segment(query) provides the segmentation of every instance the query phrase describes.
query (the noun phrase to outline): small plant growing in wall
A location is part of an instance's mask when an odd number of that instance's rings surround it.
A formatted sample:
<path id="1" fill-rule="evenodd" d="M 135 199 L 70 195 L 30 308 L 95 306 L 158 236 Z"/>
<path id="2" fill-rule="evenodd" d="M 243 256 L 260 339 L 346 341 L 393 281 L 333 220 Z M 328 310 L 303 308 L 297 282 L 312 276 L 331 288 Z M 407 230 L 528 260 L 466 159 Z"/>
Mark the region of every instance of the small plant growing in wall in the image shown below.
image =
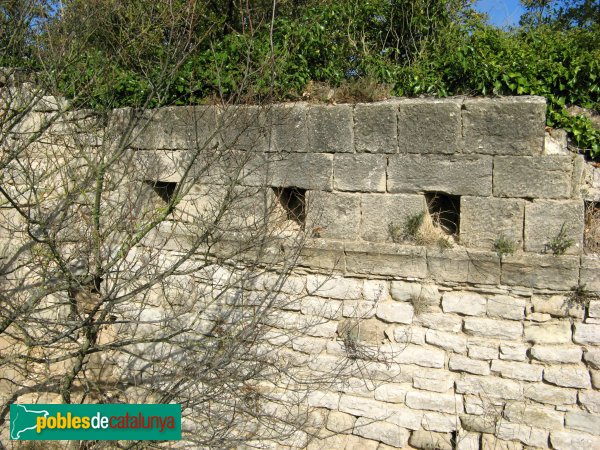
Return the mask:
<path id="1" fill-rule="evenodd" d="M 598 296 L 592 292 L 588 291 L 585 287 L 585 285 L 579 285 L 574 288 L 566 298 L 563 304 L 566 312 L 572 309 L 582 309 L 585 311 L 589 307 L 590 301 L 594 300 L 598 298 Z"/>
<path id="2" fill-rule="evenodd" d="M 500 258 L 506 255 L 511 255 L 515 252 L 516 248 L 516 244 L 514 240 L 508 238 L 502 235 L 502 236 L 498 237 L 494 243 L 493 247 L 496 252 Z"/>
<path id="3" fill-rule="evenodd" d="M 550 242 L 547 245 L 547 249 L 551 250 L 553 255 L 557 256 L 562 255 L 573 245 L 574 241 L 566 236 L 568 231 L 566 228 L 564 222 L 559 232 L 556 236 L 552 238 Z"/>

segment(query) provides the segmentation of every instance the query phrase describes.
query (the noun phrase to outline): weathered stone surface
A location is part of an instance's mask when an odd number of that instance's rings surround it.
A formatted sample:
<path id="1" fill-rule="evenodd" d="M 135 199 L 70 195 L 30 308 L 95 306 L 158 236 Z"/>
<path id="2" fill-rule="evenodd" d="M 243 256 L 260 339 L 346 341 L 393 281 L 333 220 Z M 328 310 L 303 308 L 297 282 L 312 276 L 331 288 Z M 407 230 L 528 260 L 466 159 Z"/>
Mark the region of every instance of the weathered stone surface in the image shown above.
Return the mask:
<path id="1" fill-rule="evenodd" d="M 453 371 L 457 371 L 464 372 L 477 375 L 490 375 L 490 367 L 489 363 L 484 361 L 472 359 L 461 355 L 452 355 L 449 361 L 449 369 Z"/>
<path id="2" fill-rule="evenodd" d="M 405 246 L 394 244 L 376 244 L 348 243 L 345 245 L 346 253 L 346 271 L 351 274 L 371 274 L 412 277 L 417 278 L 425 278 L 427 274 L 426 250 L 424 248 L 411 246 Z"/>
<path id="3" fill-rule="evenodd" d="M 403 155 L 390 155 L 388 165 L 387 191 L 393 193 L 443 192 L 447 194 L 482 196 L 490 196 L 492 191 L 492 161 L 491 157 L 456 155 L 449 156 L 429 155 Z"/>
<path id="4" fill-rule="evenodd" d="M 328 415 L 327 424 L 326 426 L 328 430 L 338 433 L 348 433 L 352 432 L 356 418 L 351 415 L 337 411 L 330 411 Z"/>
<path id="5" fill-rule="evenodd" d="M 462 317 L 457 315 L 444 313 L 433 313 L 425 312 L 418 315 L 415 319 L 415 323 L 434 330 L 448 331 L 456 333 L 462 329 Z"/>
<path id="6" fill-rule="evenodd" d="M 311 192 L 308 193 L 306 200 L 309 205 L 306 216 L 306 224 L 311 228 L 317 230 L 320 237 L 325 238 L 345 240 L 353 240 L 358 239 L 361 214 L 360 209 L 360 197 L 350 194 L 321 192 Z"/>
<path id="7" fill-rule="evenodd" d="M 525 206 L 525 251 L 552 253 L 550 245 L 553 239 L 558 239 L 562 229 L 565 235 L 558 240 L 561 244 L 571 240 L 572 245 L 566 249 L 565 254 L 577 254 L 581 253 L 583 246 L 584 206 L 581 200 L 558 201 L 548 200 L 535 200 Z"/>
<path id="8" fill-rule="evenodd" d="M 517 362 L 513 362 L 498 360 L 493 360 L 491 366 L 491 370 L 494 372 L 499 372 L 503 378 L 510 378 L 527 381 L 541 381 L 542 379 L 543 367 L 538 365 L 532 365 L 527 363 Z"/>
<path id="9" fill-rule="evenodd" d="M 409 445 L 415 448 L 425 450 L 452 450 L 452 438 L 450 434 L 446 433 L 440 433 L 422 430 L 418 430 L 410 434 Z"/>
<path id="10" fill-rule="evenodd" d="M 337 300 L 324 300 L 323 298 L 308 296 L 302 299 L 300 303 L 300 310 L 303 314 L 319 316 L 329 319 L 339 319 L 342 314 L 342 302 Z"/>
<path id="11" fill-rule="evenodd" d="M 590 376 L 589 371 L 583 368 L 570 366 L 555 366 L 551 367 L 547 367 L 544 371 L 544 379 L 550 383 L 560 386 L 565 387 L 582 388 L 586 389 L 591 387 Z"/>
<path id="12" fill-rule="evenodd" d="M 215 108 L 202 106 L 194 107 L 169 107 L 148 111 L 140 121 L 132 135 L 131 147 L 145 149 L 199 149 L 208 148 L 216 143 L 215 130 L 220 129 L 217 125 L 217 116 Z M 259 127 L 257 118 L 260 113 L 258 109 L 251 107 L 245 109 L 229 108 L 223 117 L 233 125 L 226 131 L 222 129 L 223 143 L 229 148 L 245 147 L 249 150 L 266 150 L 266 141 L 260 138 Z M 120 110 L 121 114 L 126 114 L 126 110 Z M 253 125 L 250 118 L 254 119 Z"/>
<path id="13" fill-rule="evenodd" d="M 577 395 L 577 391 L 574 389 L 568 389 L 550 386 L 546 384 L 537 383 L 526 386 L 523 393 L 525 397 L 540 403 L 559 406 L 564 405 L 572 405 L 576 403 Z"/>
<path id="14" fill-rule="evenodd" d="M 427 329 L 413 325 L 409 326 L 397 326 L 390 328 L 389 334 L 386 330 L 386 334 L 390 335 L 392 342 L 403 343 L 410 343 L 422 345 L 425 344 L 425 337 Z"/>
<path id="15" fill-rule="evenodd" d="M 582 309 L 576 308 L 568 308 L 568 295 L 554 295 L 550 296 L 532 295 L 532 303 L 534 311 L 541 313 L 546 313 L 553 316 L 564 317 L 571 316 L 569 317 L 583 318 L 583 313 Z"/>
<path id="16" fill-rule="evenodd" d="M 568 156 L 524 157 L 499 156 L 494 159 L 494 179 L 493 192 L 495 197 L 568 199 L 571 195 L 572 157 Z"/>
<path id="17" fill-rule="evenodd" d="M 468 431 L 480 433 L 494 433 L 496 426 L 497 418 L 492 416 L 484 416 L 478 415 L 464 414 L 460 416 L 461 425 L 464 429 Z"/>
<path id="18" fill-rule="evenodd" d="M 578 395 L 579 403 L 590 413 L 596 414 L 600 414 L 600 392 L 596 391 L 588 390 L 581 390 Z"/>
<path id="19" fill-rule="evenodd" d="M 553 449 L 559 450 L 588 449 L 600 448 L 600 438 L 587 434 L 575 433 L 571 431 L 553 431 L 550 435 L 550 441 Z"/>
<path id="20" fill-rule="evenodd" d="M 292 187 L 325 191 L 330 191 L 332 187 L 333 163 L 333 155 L 318 153 L 280 153 L 266 154 L 258 156 L 246 165 L 243 182 L 250 186 L 261 186 Z M 302 170 L 298 170 L 301 166 Z"/>
<path id="21" fill-rule="evenodd" d="M 498 344 L 492 341 L 485 339 L 474 337 L 470 337 L 467 344 L 468 352 L 469 357 L 474 359 L 485 360 L 497 359 L 499 350 Z"/>
<path id="22" fill-rule="evenodd" d="M 453 375 L 444 370 L 426 370 L 420 369 L 413 377 L 413 385 L 415 388 L 435 392 L 444 393 L 453 387 L 454 381 Z"/>
<path id="23" fill-rule="evenodd" d="M 572 346 L 560 346 L 536 345 L 531 348 L 531 356 L 535 359 L 547 363 L 577 363 L 581 362 L 582 355 L 582 351 L 580 347 Z"/>
<path id="24" fill-rule="evenodd" d="M 456 450 L 480 450 L 480 437 L 479 433 L 467 432 L 463 430 L 459 430 L 456 445 Z"/>
<path id="25" fill-rule="evenodd" d="M 404 99 L 399 102 L 398 123 L 398 140 L 401 153 L 423 153 L 452 154 L 460 151 L 461 143 L 461 100 L 455 99 Z"/>
<path id="26" fill-rule="evenodd" d="M 400 302 L 394 302 L 392 303 L 381 303 L 377 305 L 376 316 L 381 319 L 387 322 L 396 323 L 408 324 L 412 323 L 414 312 L 413 306 L 411 304 Z"/>
<path id="27" fill-rule="evenodd" d="M 463 412 L 463 405 L 462 396 L 451 394 L 447 394 L 423 392 L 414 391 L 406 393 L 406 405 L 413 409 L 427 410 L 454 414 Z"/>
<path id="28" fill-rule="evenodd" d="M 365 240 L 369 241 L 392 242 L 392 236 L 390 232 L 390 227 L 399 227 L 402 229 L 408 218 L 417 214 L 423 213 L 426 209 L 425 199 L 422 195 L 408 194 L 392 195 L 364 194 L 360 196 L 361 200 L 361 237 Z"/>
<path id="29" fill-rule="evenodd" d="M 365 280 L 363 283 L 363 298 L 368 301 L 378 302 L 383 301 L 390 298 L 389 284 L 387 281 L 377 280 Z"/>
<path id="30" fill-rule="evenodd" d="M 444 313 L 459 313 L 471 316 L 478 316 L 485 315 L 487 302 L 485 298 L 479 294 L 472 292 L 448 292 L 443 295 L 442 306 Z"/>
<path id="31" fill-rule="evenodd" d="M 392 281 L 390 294 L 394 300 L 406 302 L 411 302 L 417 299 L 427 305 L 434 305 L 439 304 L 441 296 L 436 285 L 432 284 L 425 284 L 401 281 Z"/>
<path id="32" fill-rule="evenodd" d="M 443 368 L 445 360 L 445 353 L 437 348 L 428 346 L 408 345 L 389 344 L 381 346 L 381 351 L 390 355 L 395 362 L 402 364 L 413 364 L 424 367 Z"/>
<path id="33" fill-rule="evenodd" d="M 423 415 L 423 421 L 422 425 L 424 429 L 430 431 L 446 433 L 454 431 L 458 428 L 458 425 L 455 414 L 445 414 L 437 412 L 428 412 Z"/>
<path id="34" fill-rule="evenodd" d="M 312 152 L 339 153 L 347 152 L 354 153 L 353 113 L 353 109 L 351 105 L 311 105 L 308 111 L 308 127 L 309 147 Z"/>
<path id="35" fill-rule="evenodd" d="M 581 271 L 580 278 L 581 285 L 585 287 L 588 290 L 600 292 L 600 257 L 597 255 L 583 255 L 581 259 Z M 597 173 L 600 175 L 600 168 Z"/>
<path id="36" fill-rule="evenodd" d="M 300 251 L 299 257 L 297 262 L 300 267 L 309 267 L 315 270 L 319 269 L 324 270 L 328 273 L 345 269 L 345 256 L 342 242 L 317 239 L 312 239 L 307 241 Z"/>
<path id="37" fill-rule="evenodd" d="M 569 155 L 570 152 L 567 146 L 567 134 L 565 130 L 561 129 L 554 129 L 545 132 L 544 148 L 543 155 Z"/>
<path id="38" fill-rule="evenodd" d="M 523 394 L 523 389 L 520 383 L 516 381 L 493 377 L 488 377 L 467 375 L 461 380 L 456 380 L 456 392 L 463 394 L 472 394 L 483 395 L 487 397 L 496 397 L 515 400 L 520 399 Z"/>
<path id="39" fill-rule="evenodd" d="M 433 345 L 447 350 L 451 350 L 457 353 L 466 353 L 467 349 L 466 345 L 467 339 L 465 335 L 441 331 L 429 329 L 426 334 L 426 342 Z"/>
<path id="40" fill-rule="evenodd" d="M 376 312 L 377 307 L 376 303 L 359 300 L 345 300 L 342 310 L 342 315 L 345 317 L 357 318 L 364 319 L 368 319 L 374 317 Z"/>
<path id="41" fill-rule="evenodd" d="M 519 255 L 504 256 L 502 263 L 502 271 L 501 280 L 503 284 L 543 289 L 569 290 L 578 285 L 579 279 L 579 258 L 571 255 L 560 256 L 528 254 L 523 254 Z"/>
<path id="42" fill-rule="evenodd" d="M 361 436 L 370 439 L 383 442 L 390 445 L 401 448 L 407 444 L 409 436 L 409 431 L 395 424 L 383 421 L 374 422 L 369 419 L 361 417 L 355 422 L 353 434 Z"/>
<path id="43" fill-rule="evenodd" d="M 495 252 L 486 252 L 475 250 L 467 250 L 463 248 L 455 248 L 443 251 L 436 249 L 429 248 L 427 251 L 427 258 L 430 274 L 435 281 L 444 282 L 466 282 L 480 284 L 500 284 L 500 259 Z"/>
<path id="44" fill-rule="evenodd" d="M 545 100 L 540 97 L 524 97 L 508 97 L 500 99 L 480 98 L 471 98 L 465 99 L 462 113 L 465 152 L 501 155 L 538 155 L 542 153 L 544 141 L 545 121 Z"/>
<path id="45" fill-rule="evenodd" d="M 305 103 L 281 103 L 272 105 L 268 110 L 268 122 L 271 131 L 270 150 L 278 152 L 304 152 L 308 151 L 308 140 L 307 113 L 309 109 Z"/>
<path id="46" fill-rule="evenodd" d="M 573 339 L 575 343 L 583 344 L 600 345 L 600 324 L 587 324 L 575 323 L 575 331 L 573 335 Z"/>
<path id="47" fill-rule="evenodd" d="M 292 343 L 292 348 L 296 351 L 311 354 L 318 354 L 326 348 L 327 340 L 311 337 L 299 337 L 294 339 Z"/>
<path id="48" fill-rule="evenodd" d="M 488 297 L 487 308 L 487 315 L 490 317 L 518 320 L 522 320 L 525 316 L 525 306 L 527 305 L 527 301 L 521 298 L 502 295 Z"/>
<path id="49" fill-rule="evenodd" d="M 503 237 L 515 243 L 516 250 L 522 248 L 522 244 L 525 204 L 524 200 L 483 197 L 477 197 L 461 196 L 460 235 L 461 243 L 469 247 L 476 247 L 493 250 L 494 244 L 499 237 Z"/>
<path id="50" fill-rule="evenodd" d="M 520 343 L 502 343 L 500 346 L 500 359 L 504 360 L 517 361 L 523 361 L 527 360 L 527 352 L 530 348 L 529 345 Z"/>
<path id="51" fill-rule="evenodd" d="M 334 189 L 339 191 L 366 192 L 386 192 L 386 176 L 387 158 L 380 155 L 356 154 L 335 154 L 333 162 L 334 173 L 333 184 Z"/>
<path id="52" fill-rule="evenodd" d="M 535 344 L 566 344 L 571 343 L 571 325 L 569 321 L 552 321 L 554 322 L 536 323 L 525 323 L 524 335 L 524 339 Z"/>
<path id="53" fill-rule="evenodd" d="M 587 348 L 584 353 L 584 359 L 585 361 L 588 365 L 589 366 L 594 369 L 600 369 L 600 348 Z"/>
<path id="54" fill-rule="evenodd" d="M 355 279 L 338 276 L 314 275 L 306 275 L 306 287 L 309 295 L 338 299 L 342 300 L 346 299 L 360 299 L 362 292 L 362 280 Z"/>
<path id="55" fill-rule="evenodd" d="M 331 392 L 317 391 L 313 391 L 308 394 L 307 399 L 309 405 L 313 407 L 319 407 L 326 408 L 334 410 L 338 410 L 338 405 L 340 401 L 340 395 L 336 393 Z"/>
<path id="56" fill-rule="evenodd" d="M 510 421 L 510 422 L 524 424 L 543 429 L 559 429 L 563 427 L 564 423 L 564 413 L 557 411 L 551 407 L 525 403 L 519 402 L 514 402 L 506 405 L 504 412 L 504 417 Z"/>
<path id="57" fill-rule="evenodd" d="M 357 153 L 398 153 L 397 126 L 397 104 L 394 102 L 380 102 L 382 103 L 356 104 L 354 108 L 354 126 L 355 148 Z"/>
<path id="58" fill-rule="evenodd" d="M 374 392 L 374 396 L 376 400 L 393 403 L 404 403 L 406 397 L 406 393 L 411 389 L 410 385 L 406 385 L 395 383 L 386 383 L 376 387 Z"/>
<path id="59" fill-rule="evenodd" d="M 585 432 L 598 436 L 600 435 L 600 416 L 580 411 L 569 411 L 566 415 L 566 427 Z"/>
<path id="60" fill-rule="evenodd" d="M 524 444 L 535 447 L 547 447 L 549 434 L 548 430 L 539 429 L 520 424 L 516 424 L 505 422 L 500 422 L 498 431 L 497 432 L 497 437 L 506 440 L 518 440 Z"/>
<path id="61" fill-rule="evenodd" d="M 519 322 L 491 319 L 485 318 L 465 317 L 464 328 L 467 333 L 477 336 L 499 339 L 505 339 L 509 340 L 514 339 L 518 339 L 522 336 L 523 330 L 523 325 Z"/>
<path id="62" fill-rule="evenodd" d="M 595 301 L 590 301 L 589 305 L 588 312 L 589 317 L 594 317 L 596 318 L 600 317 L 600 300 L 593 300 Z"/>

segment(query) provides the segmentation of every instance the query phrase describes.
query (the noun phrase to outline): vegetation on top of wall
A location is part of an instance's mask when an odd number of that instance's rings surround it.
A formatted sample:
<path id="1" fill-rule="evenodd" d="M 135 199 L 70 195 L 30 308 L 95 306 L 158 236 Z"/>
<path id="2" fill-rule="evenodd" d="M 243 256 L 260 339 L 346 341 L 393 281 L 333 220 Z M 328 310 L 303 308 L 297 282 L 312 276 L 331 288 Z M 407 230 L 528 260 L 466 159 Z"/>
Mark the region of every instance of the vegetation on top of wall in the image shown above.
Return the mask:
<path id="1" fill-rule="evenodd" d="M 392 88 L 390 93 L 401 96 L 498 95 L 542 95 L 548 100 L 547 126 L 567 129 L 572 143 L 600 159 L 600 133 L 587 117 L 570 115 L 567 109 L 571 104 L 594 111 L 600 111 L 600 27 L 597 10 L 588 0 L 571 0 L 549 9 L 552 2 L 524 1 L 527 11 L 519 27 L 506 31 L 486 24 L 484 17 L 472 10 L 472 0 L 383 0 L 355 1 L 279 0 L 273 13 L 271 1 L 239 2 L 232 0 L 215 0 L 208 2 L 173 1 L 167 9 L 166 3 L 135 0 L 130 2 L 67 0 L 60 11 L 48 12 L 55 1 L 25 0 L 15 3 L 32 4 L 26 14 L 0 6 L 0 19 L 15 28 L 21 23 L 21 34 L 12 30 L 10 48 L 0 65 L 22 61 L 28 66 L 49 65 L 55 52 L 78 54 L 77 58 L 59 71 L 50 71 L 58 89 L 84 106 L 100 109 L 128 106 L 186 105 L 220 101 L 251 102 L 304 99 L 315 84 L 336 88 L 364 78 Z M 186 54 L 186 58 L 173 58 L 173 47 Z M 13 37 L 33 32 L 36 39 Z M 345 100 L 370 98 L 359 93 Z M 336 96 L 324 95 L 324 101 L 336 101 Z M 161 95 L 148 96 L 160 85 Z M 7 40 L 9 34 L 0 32 L 0 40 Z"/>

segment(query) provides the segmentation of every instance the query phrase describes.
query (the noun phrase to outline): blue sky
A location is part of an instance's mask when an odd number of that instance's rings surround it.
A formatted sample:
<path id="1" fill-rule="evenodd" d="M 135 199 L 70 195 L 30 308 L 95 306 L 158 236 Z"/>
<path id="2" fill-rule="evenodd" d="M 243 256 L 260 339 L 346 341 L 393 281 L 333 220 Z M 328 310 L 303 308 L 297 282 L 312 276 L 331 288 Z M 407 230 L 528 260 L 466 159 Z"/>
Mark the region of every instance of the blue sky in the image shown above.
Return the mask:
<path id="1" fill-rule="evenodd" d="M 519 19 L 524 10 L 518 0 L 479 0 L 476 4 L 476 9 L 489 15 L 489 21 L 494 25 L 502 27 L 505 26 L 518 24 Z"/>

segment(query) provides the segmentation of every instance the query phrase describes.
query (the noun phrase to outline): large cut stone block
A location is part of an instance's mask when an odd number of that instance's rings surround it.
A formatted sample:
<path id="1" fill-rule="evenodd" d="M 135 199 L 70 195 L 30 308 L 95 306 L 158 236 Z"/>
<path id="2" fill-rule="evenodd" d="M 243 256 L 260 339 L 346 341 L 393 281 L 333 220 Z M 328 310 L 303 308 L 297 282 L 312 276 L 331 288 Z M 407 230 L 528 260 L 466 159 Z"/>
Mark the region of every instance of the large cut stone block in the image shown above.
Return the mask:
<path id="1" fill-rule="evenodd" d="M 523 221 L 525 206 L 524 200 L 516 199 L 507 199 L 461 196 L 460 239 L 462 244 L 471 247 L 478 247 L 493 250 L 494 244 L 498 238 L 503 237 L 510 240 L 516 244 L 516 248 L 521 248 L 523 232 Z"/>
<path id="2" fill-rule="evenodd" d="M 360 153 L 364 152 L 369 153 L 398 153 L 397 128 L 397 104 L 394 102 L 385 102 L 382 103 L 357 104 L 354 109 L 354 132 L 356 152 Z"/>
<path id="3" fill-rule="evenodd" d="M 503 284 L 532 288 L 545 289 L 569 290 L 578 285 L 579 277 L 579 258 L 571 255 L 560 256 L 528 254 L 521 254 L 523 255 L 504 256 L 502 263 L 502 271 L 501 280 Z"/>
<path id="4" fill-rule="evenodd" d="M 570 198 L 571 194 L 572 168 L 572 158 L 568 156 L 555 156 L 521 157 L 498 156 L 494 158 L 494 184 L 493 188 L 494 196 L 499 197 L 546 198 Z"/>
<path id="5" fill-rule="evenodd" d="M 578 254 L 582 252 L 584 225 L 584 203 L 580 200 L 565 201 L 543 200 L 535 200 L 531 203 L 528 203 L 525 208 L 525 251 L 553 253 L 550 243 L 554 240 L 559 244 L 566 244 L 571 240 L 571 245 L 566 249 L 565 254 Z M 561 237 L 561 229 L 563 234 Z"/>
<path id="6" fill-rule="evenodd" d="M 369 241 L 388 242 L 392 241 L 390 227 L 403 227 L 409 217 L 426 211 L 426 204 L 424 196 L 415 194 L 397 195 L 363 194 L 361 197 L 361 205 L 362 217 L 360 234 L 363 239 Z"/>
<path id="7" fill-rule="evenodd" d="M 600 294 L 600 257 L 597 255 L 592 255 L 590 256 L 584 255 L 581 260 L 580 283 L 587 290 L 594 291 Z"/>
<path id="8" fill-rule="evenodd" d="M 270 128 L 266 109 L 256 106 L 231 106 L 222 111 L 218 117 L 220 145 L 227 149 L 261 152 L 265 152 L 269 151 L 269 138 Z"/>
<path id="9" fill-rule="evenodd" d="M 386 179 L 387 157 L 383 155 L 355 154 L 338 154 L 334 156 L 334 189 L 344 191 L 377 192 L 386 192 Z"/>
<path id="10" fill-rule="evenodd" d="M 398 123 L 398 138 L 400 153 L 421 153 L 451 154 L 460 152 L 462 142 L 461 131 L 461 108 L 462 100 L 458 99 L 404 99 L 399 102 Z"/>
<path id="11" fill-rule="evenodd" d="M 346 261 L 346 271 L 350 274 L 368 274 L 387 275 L 401 277 L 425 278 L 427 275 L 427 269 L 426 252 L 424 248 L 412 246 L 405 246 L 394 244 L 379 244 L 347 243 L 345 247 Z"/>
<path id="12" fill-rule="evenodd" d="M 487 196 L 491 195 L 492 189 L 492 158 L 487 156 L 455 155 L 451 156 L 433 155 L 407 155 L 403 154 L 390 156 L 388 167 L 388 192 L 397 193 L 442 192 L 449 194 L 460 195 Z"/>
<path id="13" fill-rule="evenodd" d="M 269 121 L 271 128 L 271 132 L 270 151 L 296 152 L 306 152 L 308 148 L 307 109 L 306 104 L 302 103 L 285 103 L 272 105 L 268 111 Z"/>
<path id="14" fill-rule="evenodd" d="M 332 186 L 333 162 L 333 155 L 323 154 L 281 153 L 271 153 L 255 157 L 244 167 L 244 183 L 251 186 L 263 186 L 292 187 L 330 191 Z"/>
<path id="15" fill-rule="evenodd" d="M 427 250 L 427 258 L 430 275 L 435 281 L 442 282 L 464 282 L 482 284 L 498 284 L 500 281 L 500 259 L 495 252 L 487 252 L 476 250 L 466 250 L 463 248 L 454 248 L 447 250 L 442 250 L 431 248 Z"/>
<path id="16" fill-rule="evenodd" d="M 353 108 L 349 105 L 310 105 L 308 112 L 308 125 L 309 147 L 311 152 L 328 153 L 354 152 L 353 115 Z"/>
<path id="17" fill-rule="evenodd" d="M 170 107 L 147 111 L 139 121 L 132 133 L 132 147 L 143 149 L 171 149 L 204 148 L 216 144 L 217 120 L 217 109 L 209 106 L 197 106 L 195 107 Z M 248 130 L 249 122 L 241 120 L 237 117 L 236 125 L 226 133 L 230 140 L 235 140 L 235 136 L 245 134 Z M 126 108 L 118 112 L 119 117 L 114 123 L 121 121 L 125 124 L 129 124 L 131 111 Z M 248 114 L 259 114 L 259 110 L 255 108 L 251 111 L 246 112 L 242 115 L 247 119 Z M 245 128 L 240 122 L 246 123 Z M 258 142 L 252 142 L 257 146 Z"/>
<path id="18" fill-rule="evenodd" d="M 538 97 L 520 96 L 521 97 L 487 98 L 470 98 L 464 100 L 462 115 L 465 152 L 501 155 L 538 155 L 542 153 L 544 144 L 546 102 L 544 98 Z"/>
<path id="19" fill-rule="evenodd" d="M 307 212 L 306 223 L 309 231 L 312 230 L 321 237 L 325 238 L 349 240 L 355 240 L 358 236 L 360 221 L 360 196 L 355 194 L 333 193 L 309 191 L 307 194 Z"/>

